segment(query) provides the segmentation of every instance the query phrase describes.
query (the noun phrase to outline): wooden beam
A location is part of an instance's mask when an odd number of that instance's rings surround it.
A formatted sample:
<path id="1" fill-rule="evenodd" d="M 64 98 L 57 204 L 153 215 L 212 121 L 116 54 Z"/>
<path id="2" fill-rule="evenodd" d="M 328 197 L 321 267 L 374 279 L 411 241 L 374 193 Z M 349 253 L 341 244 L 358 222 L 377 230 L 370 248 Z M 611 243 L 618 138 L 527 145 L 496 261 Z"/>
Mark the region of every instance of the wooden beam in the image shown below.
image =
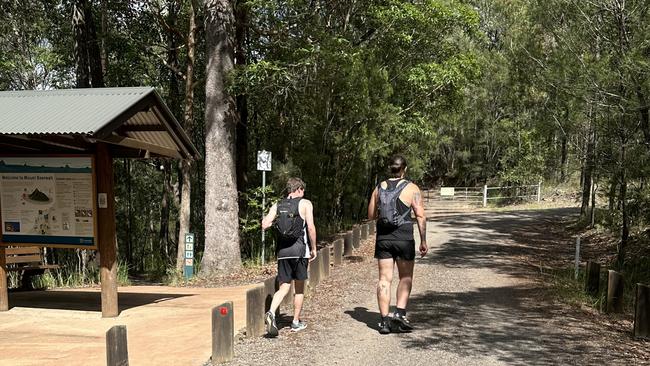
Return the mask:
<path id="1" fill-rule="evenodd" d="M 102 141 L 113 144 L 130 148 L 150 151 L 150 152 L 161 155 L 169 157 L 181 159 L 182 157 L 178 151 L 149 143 L 128 137 L 117 135 L 114 134 L 102 140 Z"/>
<path id="2" fill-rule="evenodd" d="M 167 128 L 160 124 L 147 124 L 145 125 L 123 125 L 118 128 L 115 132 L 122 134 L 126 132 L 167 132 Z"/>
<path id="3" fill-rule="evenodd" d="M 7 278 L 6 255 L 6 247 L 1 245 L 0 246 L 0 311 L 9 311 L 8 288 Z M 0 211 L 0 225 L 2 225 L 1 209 Z M 2 236 L 2 228 L 0 228 L 0 243 Z"/>
<path id="4" fill-rule="evenodd" d="M 116 317 L 119 313 L 118 302 L 117 279 L 117 256 L 114 189 L 112 158 L 109 148 L 106 143 L 98 142 L 97 149 L 95 171 L 96 171 L 97 193 L 106 193 L 107 197 L 107 208 L 98 208 L 97 220 L 98 224 L 98 245 L 100 256 L 101 303 L 102 313 L 102 317 Z"/>

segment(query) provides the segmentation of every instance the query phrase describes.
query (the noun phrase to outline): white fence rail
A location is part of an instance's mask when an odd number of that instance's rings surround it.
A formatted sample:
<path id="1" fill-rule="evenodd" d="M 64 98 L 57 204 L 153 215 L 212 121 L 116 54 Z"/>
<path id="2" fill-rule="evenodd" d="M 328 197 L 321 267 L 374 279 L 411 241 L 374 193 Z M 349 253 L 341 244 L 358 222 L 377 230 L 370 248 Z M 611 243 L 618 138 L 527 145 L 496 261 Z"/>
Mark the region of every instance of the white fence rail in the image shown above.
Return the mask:
<path id="1" fill-rule="evenodd" d="M 490 187 L 486 185 L 482 187 L 441 187 L 435 190 L 426 190 L 425 197 L 427 201 L 435 200 L 440 201 L 451 201 L 460 203 L 475 204 L 486 207 L 489 201 L 507 200 L 514 199 L 527 199 L 534 200 L 538 202 L 541 200 L 541 181 L 536 185 L 504 186 Z"/>

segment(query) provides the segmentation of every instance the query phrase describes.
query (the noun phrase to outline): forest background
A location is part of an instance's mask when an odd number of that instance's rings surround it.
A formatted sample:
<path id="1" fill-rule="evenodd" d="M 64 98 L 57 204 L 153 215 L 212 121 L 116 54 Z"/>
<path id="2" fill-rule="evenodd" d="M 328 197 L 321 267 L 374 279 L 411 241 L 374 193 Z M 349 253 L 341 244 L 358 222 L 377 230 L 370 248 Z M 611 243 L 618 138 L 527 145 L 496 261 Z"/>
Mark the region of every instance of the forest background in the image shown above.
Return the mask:
<path id="1" fill-rule="evenodd" d="M 649 248 L 650 188 L 647 183 L 650 146 L 649 84 L 650 27 L 646 0 L 538 0 L 534 1 L 504 0 L 237 0 L 161 0 L 139 1 L 95 0 L 8 0 L 0 3 L 0 90 L 149 86 L 156 87 L 205 158 L 190 163 L 161 160 L 115 160 L 118 242 L 122 278 L 138 275 L 153 279 L 177 277 L 183 251 L 178 250 L 184 232 L 195 232 L 197 239 L 197 268 L 203 276 L 225 273 L 260 260 L 261 177 L 255 166 L 257 150 L 270 150 L 274 157 L 267 203 L 282 195 L 286 178 L 297 174 L 307 182 L 307 195 L 314 203 L 320 237 L 325 237 L 363 219 L 367 198 L 377 181 L 385 176 L 385 159 L 393 153 L 404 153 L 409 163 L 408 177 L 425 187 L 534 184 L 542 180 L 546 196 L 561 190 L 575 192 L 575 202 L 581 205 L 582 223 L 611 234 L 616 243 L 613 266 L 631 268 L 639 277 L 650 278 Z M 65 265 L 57 284 L 96 281 L 89 252 L 55 251 L 53 260 Z M 270 260 L 273 254 L 272 240 L 267 251 Z"/>

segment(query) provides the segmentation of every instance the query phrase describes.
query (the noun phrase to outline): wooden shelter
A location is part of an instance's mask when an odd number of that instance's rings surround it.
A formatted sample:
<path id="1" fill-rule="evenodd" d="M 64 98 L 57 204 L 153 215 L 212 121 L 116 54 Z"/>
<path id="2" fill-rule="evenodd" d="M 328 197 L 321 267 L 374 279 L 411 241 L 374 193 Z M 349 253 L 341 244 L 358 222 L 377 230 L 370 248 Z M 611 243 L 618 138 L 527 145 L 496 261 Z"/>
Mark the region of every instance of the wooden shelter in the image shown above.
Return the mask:
<path id="1" fill-rule="evenodd" d="M 0 92 L 0 156 L 28 156 L 38 158 L 86 155 L 94 158 L 94 181 L 97 193 L 93 203 L 96 214 L 96 246 L 99 251 L 102 317 L 118 316 L 117 278 L 117 251 L 112 158 L 139 158 L 162 157 L 182 159 L 197 159 L 199 154 L 189 138 L 155 90 L 149 87 L 129 88 L 107 88 L 35 91 L 18 91 Z M 0 241 L 0 312 L 9 309 L 5 248 L 13 243 Z M 103 204 L 97 205 L 97 195 L 103 195 Z"/>

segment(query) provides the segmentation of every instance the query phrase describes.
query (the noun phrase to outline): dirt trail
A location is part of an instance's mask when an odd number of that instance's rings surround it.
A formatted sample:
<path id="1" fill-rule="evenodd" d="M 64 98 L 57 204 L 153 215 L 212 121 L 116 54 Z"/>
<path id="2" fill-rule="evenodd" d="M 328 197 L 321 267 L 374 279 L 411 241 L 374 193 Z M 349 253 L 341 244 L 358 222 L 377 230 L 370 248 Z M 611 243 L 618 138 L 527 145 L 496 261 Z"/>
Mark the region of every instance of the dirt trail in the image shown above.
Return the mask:
<path id="1" fill-rule="evenodd" d="M 310 328 L 294 335 L 285 328 L 278 339 L 241 339 L 236 346 L 237 365 L 260 364 L 329 365 L 518 365 L 595 364 L 629 365 L 650 363 L 647 352 L 629 352 L 630 334 L 609 329 L 599 324 L 598 318 L 581 311 L 549 300 L 540 284 L 534 281 L 536 268 L 521 259 L 533 256 L 543 258 L 552 255 L 544 243 L 549 241 L 545 229 L 549 222 L 563 220 L 574 212 L 568 209 L 533 211 L 469 213 L 431 218 L 427 232 L 431 251 L 426 258 L 417 260 L 414 285 L 408 316 L 417 327 L 413 333 L 381 336 L 377 331 L 378 316 L 374 289 L 376 270 L 374 261 L 368 260 L 338 269 L 307 300 L 305 316 Z M 372 241 L 363 244 L 366 255 L 372 251 Z M 649 344 L 636 342 L 642 348 Z"/>

